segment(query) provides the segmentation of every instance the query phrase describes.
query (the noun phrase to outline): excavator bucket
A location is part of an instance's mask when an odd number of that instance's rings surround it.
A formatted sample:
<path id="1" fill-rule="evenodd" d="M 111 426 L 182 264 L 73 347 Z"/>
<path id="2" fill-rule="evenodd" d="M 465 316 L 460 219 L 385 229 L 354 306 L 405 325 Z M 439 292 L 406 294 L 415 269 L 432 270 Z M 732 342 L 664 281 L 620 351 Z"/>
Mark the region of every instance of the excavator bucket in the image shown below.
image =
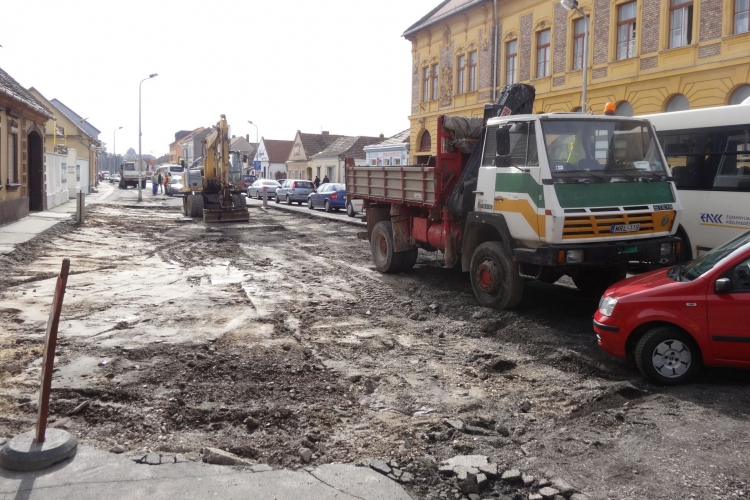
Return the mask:
<path id="1" fill-rule="evenodd" d="M 249 221 L 249 213 L 246 207 L 235 207 L 237 208 L 225 209 L 203 209 L 203 222 L 235 222 L 240 221 L 245 222 Z"/>

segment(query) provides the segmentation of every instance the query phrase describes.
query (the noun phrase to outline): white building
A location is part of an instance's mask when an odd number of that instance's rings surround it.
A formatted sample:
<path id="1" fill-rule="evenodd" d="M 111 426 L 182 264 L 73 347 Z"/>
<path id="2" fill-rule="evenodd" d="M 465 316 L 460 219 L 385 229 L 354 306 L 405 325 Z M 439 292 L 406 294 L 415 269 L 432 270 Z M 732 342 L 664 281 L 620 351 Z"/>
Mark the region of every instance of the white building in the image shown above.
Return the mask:
<path id="1" fill-rule="evenodd" d="M 272 140 L 261 138 L 254 160 L 254 165 L 255 173 L 259 178 L 277 179 L 286 178 L 286 161 L 288 158 L 294 141 L 278 140 Z"/>
<path id="2" fill-rule="evenodd" d="M 391 137 L 377 144 L 363 147 L 366 157 L 367 165 L 376 166 L 398 166 L 408 164 L 409 151 L 410 145 L 410 129 L 407 129 L 402 132 Z"/>

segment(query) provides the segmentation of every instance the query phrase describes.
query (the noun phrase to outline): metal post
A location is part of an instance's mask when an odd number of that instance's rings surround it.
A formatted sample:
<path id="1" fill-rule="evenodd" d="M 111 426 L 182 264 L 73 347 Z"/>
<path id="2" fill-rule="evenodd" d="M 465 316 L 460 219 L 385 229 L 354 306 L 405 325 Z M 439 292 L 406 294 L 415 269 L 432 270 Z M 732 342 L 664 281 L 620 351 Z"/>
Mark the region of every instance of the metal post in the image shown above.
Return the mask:
<path id="1" fill-rule="evenodd" d="M 139 142 L 138 140 L 139 148 L 139 159 L 137 168 L 138 170 L 138 201 L 141 202 L 142 200 L 142 163 L 141 142 L 141 138 L 142 134 L 141 129 L 141 91 L 142 83 L 147 80 L 159 75 L 155 73 L 140 81 L 139 88 L 139 115 L 138 119 L 139 127 Z"/>
<path id="2" fill-rule="evenodd" d="M 122 126 L 117 129 L 114 130 L 113 135 L 113 158 L 111 175 L 114 175 L 116 166 L 116 133 L 118 130 L 123 128 Z"/>
<path id="3" fill-rule="evenodd" d="M 63 259 L 61 272 L 58 278 L 47 328 L 42 364 L 41 381 L 41 388 L 39 396 L 35 438 L 36 443 L 43 443 L 45 439 L 46 428 L 48 415 L 52 376 L 60 315 L 67 282 L 70 264 L 70 259 Z"/>
<path id="4" fill-rule="evenodd" d="M 268 208 L 268 193 L 266 185 L 265 187 L 264 185 L 262 189 L 263 191 L 263 208 Z"/>
<path id="5" fill-rule="evenodd" d="M 588 67 L 589 23 L 589 19 L 581 9 L 577 9 L 579 13 L 583 15 L 584 23 L 585 27 L 584 34 L 583 63 L 582 99 L 581 112 L 585 114 L 587 111 L 587 85 Z"/>

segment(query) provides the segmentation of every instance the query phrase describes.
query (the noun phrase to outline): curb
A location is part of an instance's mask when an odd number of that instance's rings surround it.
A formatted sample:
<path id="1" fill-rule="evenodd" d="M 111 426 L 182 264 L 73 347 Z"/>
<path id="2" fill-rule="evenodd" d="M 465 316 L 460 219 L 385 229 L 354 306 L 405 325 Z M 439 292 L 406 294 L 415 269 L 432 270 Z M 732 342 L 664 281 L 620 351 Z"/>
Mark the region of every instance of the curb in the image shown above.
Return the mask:
<path id="1" fill-rule="evenodd" d="M 345 219 L 334 216 L 329 216 L 324 212 L 309 210 L 309 212 L 304 212 L 298 209 L 292 208 L 282 204 L 278 204 L 274 203 L 268 203 L 268 208 L 293 213 L 308 218 L 313 218 L 315 217 L 360 227 L 366 226 L 366 222 L 359 218 L 354 218 L 348 217 Z M 256 202 L 250 203 L 248 199 L 247 207 L 258 208 L 262 208 L 262 204 L 257 204 Z"/>

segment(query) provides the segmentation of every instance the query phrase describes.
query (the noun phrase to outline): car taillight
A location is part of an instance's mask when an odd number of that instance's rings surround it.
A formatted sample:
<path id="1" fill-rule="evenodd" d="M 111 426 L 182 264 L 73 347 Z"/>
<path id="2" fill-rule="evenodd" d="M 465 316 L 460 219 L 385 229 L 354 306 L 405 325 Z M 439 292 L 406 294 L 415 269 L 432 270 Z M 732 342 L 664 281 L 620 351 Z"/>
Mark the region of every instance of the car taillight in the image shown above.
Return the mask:
<path id="1" fill-rule="evenodd" d="M 296 189 L 297 187 L 297 186 L 296 182 L 293 182 L 292 187 L 292 189 Z"/>
<path id="2" fill-rule="evenodd" d="M 337 199 L 338 197 L 337 193 L 335 192 L 333 192 L 331 196 L 331 199 Z"/>

